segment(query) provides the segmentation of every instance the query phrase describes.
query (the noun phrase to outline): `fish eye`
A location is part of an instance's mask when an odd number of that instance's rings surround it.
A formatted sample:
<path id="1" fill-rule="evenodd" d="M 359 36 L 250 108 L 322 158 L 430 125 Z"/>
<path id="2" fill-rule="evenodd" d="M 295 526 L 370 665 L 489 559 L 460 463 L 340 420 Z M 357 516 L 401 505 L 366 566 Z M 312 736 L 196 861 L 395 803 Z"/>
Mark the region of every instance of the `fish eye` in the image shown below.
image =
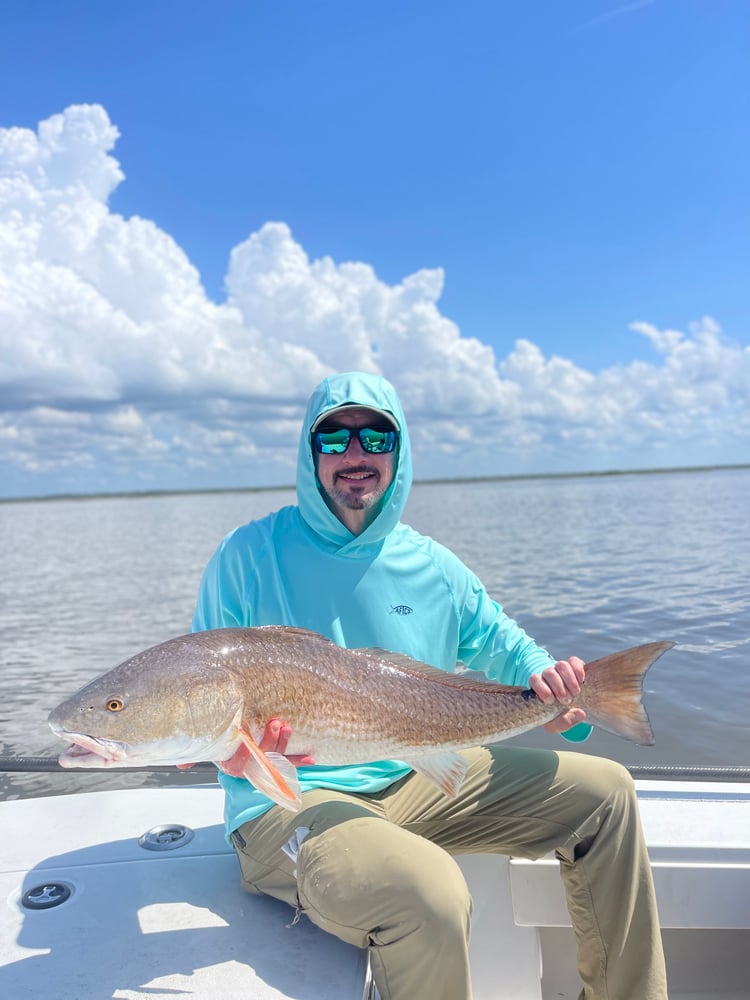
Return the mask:
<path id="1" fill-rule="evenodd" d="M 119 712 L 123 709 L 124 705 L 122 700 L 116 697 L 113 697 L 107 700 L 106 705 L 107 710 L 111 712 Z"/>

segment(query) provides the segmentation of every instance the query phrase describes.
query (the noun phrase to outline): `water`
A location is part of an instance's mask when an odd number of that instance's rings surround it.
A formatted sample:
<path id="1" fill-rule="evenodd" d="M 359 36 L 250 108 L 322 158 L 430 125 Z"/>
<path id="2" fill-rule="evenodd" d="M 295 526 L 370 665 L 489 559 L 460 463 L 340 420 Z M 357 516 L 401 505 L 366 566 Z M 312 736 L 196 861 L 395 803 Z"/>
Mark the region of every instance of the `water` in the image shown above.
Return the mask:
<path id="1" fill-rule="evenodd" d="M 700 472 L 416 485 L 404 518 L 416 528 L 449 545 L 476 572 L 507 611 L 556 656 L 579 655 L 586 659 L 642 642 L 669 638 L 680 645 L 661 659 L 647 677 L 646 702 L 658 742 L 654 748 L 639 748 L 599 730 L 581 749 L 632 764 L 748 765 L 750 696 L 750 533 L 747 529 L 750 468 Z M 221 536 L 232 527 L 295 500 L 292 490 L 259 492 L 0 503 L 0 754 L 56 756 L 62 746 L 46 728 L 47 713 L 63 696 L 140 649 L 188 631 L 199 577 Z M 193 783 L 206 775 L 28 774 L 0 773 L 0 798 L 166 783 Z M 564 741 L 540 731 L 516 739 L 526 745 L 561 747 Z"/>

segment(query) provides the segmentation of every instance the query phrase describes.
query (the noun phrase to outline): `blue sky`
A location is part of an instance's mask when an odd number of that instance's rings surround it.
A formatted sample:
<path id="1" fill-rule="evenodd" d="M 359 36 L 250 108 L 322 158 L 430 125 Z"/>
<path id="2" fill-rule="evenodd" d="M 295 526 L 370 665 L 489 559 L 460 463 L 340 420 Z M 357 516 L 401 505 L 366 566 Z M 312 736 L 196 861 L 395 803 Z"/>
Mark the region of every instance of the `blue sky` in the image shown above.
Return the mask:
<path id="1" fill-rule="evenodd" d="M 0 348 L 0 496 L 92 490 L 291 483 L 300 415 L 309 390 L 322 374 L 347 366 L 380 370 L 398 386 L 415 433 L 418 475 L 504 474 L 750 461 L 750 352 L 748 283 L 750 7 L 744 0 L 543 0 L 539 2 L 290 0 L 259 2 L 5 0 L 0 7 L 0 186 Z"/>

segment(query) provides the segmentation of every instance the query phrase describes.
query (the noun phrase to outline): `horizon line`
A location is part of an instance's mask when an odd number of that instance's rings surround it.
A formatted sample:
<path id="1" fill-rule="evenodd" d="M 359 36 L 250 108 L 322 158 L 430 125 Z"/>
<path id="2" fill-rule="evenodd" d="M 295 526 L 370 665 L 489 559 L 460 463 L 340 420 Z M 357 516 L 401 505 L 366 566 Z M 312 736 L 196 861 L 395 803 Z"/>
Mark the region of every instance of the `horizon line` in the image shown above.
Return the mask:
<path id="1" fill-rule="evenodd" d="M 501 474 L 478 476 L 425 478 L 413 481 L 413 486 L 428 485 L 556 479 L 692 473 L 750 469 L 750 463 L 683 466 L 625 469 L 615 469 L 596 471 L 579 471 Z M 125 498 L 144 499 L 150 497 L 237 493 L 255 493 L 297 489 L 294 483 L 262 486 L 155 488 L 136 490 L 55 493 L 12 497 L 0 497 L 0 504 L 32 502 L 52 502 L 72 500 L 119 499 Z"/>

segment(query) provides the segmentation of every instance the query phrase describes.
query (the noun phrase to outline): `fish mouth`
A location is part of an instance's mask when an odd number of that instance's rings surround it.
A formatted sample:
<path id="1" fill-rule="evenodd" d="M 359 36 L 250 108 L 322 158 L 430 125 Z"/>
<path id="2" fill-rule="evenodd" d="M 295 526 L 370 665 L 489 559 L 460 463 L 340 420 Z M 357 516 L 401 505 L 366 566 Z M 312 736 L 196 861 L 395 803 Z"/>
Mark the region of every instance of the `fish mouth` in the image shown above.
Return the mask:
<path id="1" fill-rule="evenodd" d="M 116 741 L 98 738 L 85 734 L 75 733 L 62 730 L 55 733 L 62 738 L 69 740 L 71 745 L 59 755 L 58 762 L 62 768 L 85 767 L 96 767 L 103 768 L 116 766 L 127 759 L 128 753 L 128 748 L 126 744 Z"/>

